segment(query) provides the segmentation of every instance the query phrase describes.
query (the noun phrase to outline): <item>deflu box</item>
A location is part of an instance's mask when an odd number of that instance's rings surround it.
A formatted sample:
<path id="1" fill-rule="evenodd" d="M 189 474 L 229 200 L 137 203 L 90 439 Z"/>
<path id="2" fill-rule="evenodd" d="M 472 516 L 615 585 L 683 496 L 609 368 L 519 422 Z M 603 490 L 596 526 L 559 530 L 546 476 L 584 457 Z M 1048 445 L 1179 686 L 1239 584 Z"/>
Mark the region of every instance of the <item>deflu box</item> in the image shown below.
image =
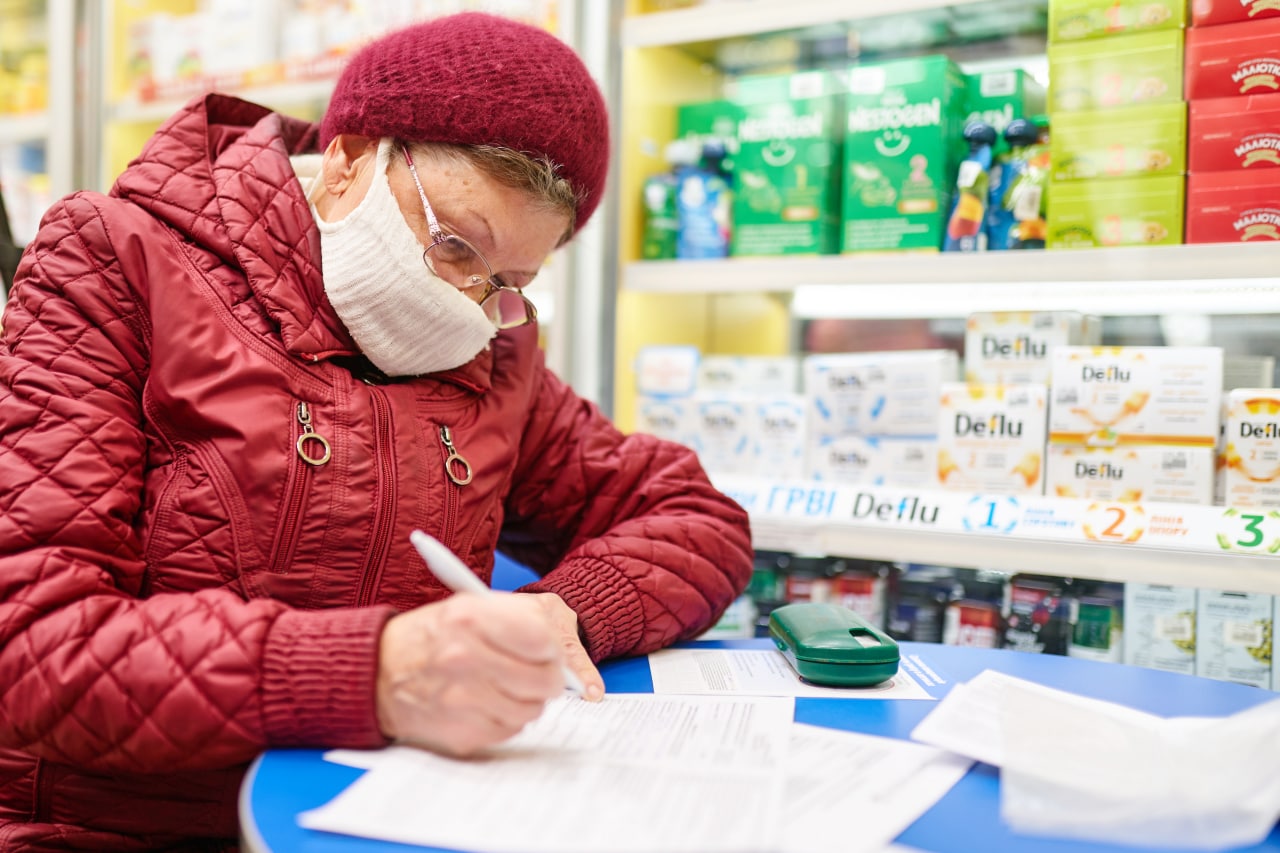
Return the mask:
<path id="1" fill-rule="evenodd" d="M 1052 179 L 1056 181 L 1083 180 L 1087 179 L 1181 175 L 1186 171 L 1187 145 L 1187 109 L 1182 103 L 1139 106 L 1107 111 L 1064 112 L 1054 116 L 1052 131 Z"/>
<path id="2" fill-rule="evenodd" d="M 848 70 L 847 81 L 841 251 L 846 252 L 897 250 L 940 250 L 958 165 L 967 150 L 962 137 L 967 83 L 958 66 L 942 55 L 855 67 Z"/>
<path id="3" fill-rule="evenodd" d="M 1215 454 L 1214 448 L 1130 445 L 1115 447 L 1098 447 L 1049 445 L 1045 493 L 1053 497 L 1131 503 L 1146 501 L 1212 505 L 1214 492 Z"/>
<path id="4" fill-rule="evenodd" d="M 1048 394 L 1047 386 L 1040 384 L 1008 385 L 945 383 L 942 387 L 938 429 L 937 478 L 941 488 L 972 493 L 1037 495 L 1042 493 Z"/>
<path id="5" fill-rule="evenodd" d="M 841 92 L 837 75 L 821 70 L 785 74 L 747 75 L 728 84 L 730 98 L 741 111 L 737 129 L 738 151 L 735 158 L 731 256 L 815 255 L 837 251 L 840 209 Z"/>
<path id="6" fill-rule="evenodd" d="M 1078 181 L 1052 182 L 1049 189 L 1048 248 L 1053 249 L 1130 246 L 1173 245 L 1183 243 L 1185 182 L 1182 176 L 1123 178 L 1106 181 Z"/>
<path id="7" fill-rule="evenodd" d="M 1182 100 L 1183 74 L 1183 31 L 1177 30 L 1122 36 L 1110 39 L 1050 44 L 1048 50 L 1050 73 L 1050 109 L 1052 113 L 1096 109 L 1108 109 L 1147 104 L 1176 103 Z"/>
<path id="8" fill-rule="evenodd" d="M 1280 242 L 1280 170 L 1251 171 L 1211 172 L 1190 175 L 1187 181 L 1187 243 Z"/>
<path id="9" fill-rule="evenodd" d="M 1280 91 L 1280 18 L 1188 30 L 1186 41 L 1186 98 L 1190 100 L 1257 94 L 1273 94 Z"/>
<path id="10" fill-rule="evenodd" d="M 1216 347 L 1133 347 L 1058 347 L 1052 354 L 1050 425 L 1050 442 L 1070 445 L 1167 444 L 1213 448 L 1218 441 L 1222 399 L 1223 349 Z"/>
<path id="11" fill-rule="evenodd" d="M 1280 94 L 1208 99 L 1190 102 L 1188 154 L 1190 172 L 1253 170 L 1280 167 Z"/>
<path id="12" fill-rule="evenodd" d="M 1185 26 L 1187 17 L 1186 0 L 1052 0 L 1049 4 L 1049 41 L 1067 41 L 1157 30 L 1177 30 Z"/>
<path id="13" fill-rule="evenodd" d="M 1266 388 L 1239 388 L 1228 392 L 1224 436 L 1224 460 L 1225 466 L 1223 500 L 1226 505 L 1241 507 L 1280 507 L 1280 391 Z"/>
<path id="14" fill-rule="evenodd" d="M 970 314 L 966 321 L 964 359 L 964 377 L 967 382 L 992 384 L 1049 383 L 1051 368 L 1050 353 L 1057 346 L 1096 344 L 1100 342 L 1101 324 L 1098 318 L 1075 312 L 977 312 Z"/>

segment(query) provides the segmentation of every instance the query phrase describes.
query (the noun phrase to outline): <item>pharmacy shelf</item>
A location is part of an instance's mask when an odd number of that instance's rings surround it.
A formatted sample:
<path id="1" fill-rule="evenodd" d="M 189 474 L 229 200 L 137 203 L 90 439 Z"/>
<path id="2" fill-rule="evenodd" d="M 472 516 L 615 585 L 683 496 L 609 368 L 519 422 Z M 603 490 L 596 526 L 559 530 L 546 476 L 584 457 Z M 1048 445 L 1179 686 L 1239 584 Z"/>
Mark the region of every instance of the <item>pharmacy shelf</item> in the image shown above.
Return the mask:
<path id="1" fill-rule="evenodd" d="M 1190 312 L 1212 314 L 1280 312 L 1280 244 L 1210 244 L 1204 245 L 960 254 L 871 254 L 800 257 L 736 258 L 705 261 L 638 261 L 625 265 L 623 285 L 628 291 L 662 293 L 795 293 L 794 311 L 798 316 L 885 317 L 918 316 L 924 305 L 932 316 L 964 316 L 977 310 L 1082 310 L 1111 315 Z"/>
<path id="2" fill-rule="evenodd" d="M 14 115 L 0 114 L 0 145 L 13 144 L 45 140 L 48 136 L 50 125 L 48 113 L 41 113 Z"/>
<path id="3" fill-rule="evenodd" d="M 217 91 L 274 108 L 283 108 L 327 100 L 334 86 L 334 79 L 318 79 L 305 81 L 255 86 L 218 88 Z M 127 99 L 109 107 L 107 120 L 115 122 L 157 122 L 165 120 L 179 110 L 189 99 L 202 93 L 193 91 L 189 96 L 181 98 L 163 98 L 146 101 L 134 98 Z"/>
<path id="4" fill-rule="evenodd" d="M 621 40 L 624 48 L 669 46 L 760 35 L 836 23 L 846 23 L 888 16 L 905 16 L 917 13 L 988 3 L 990 0 L 898 0 L 890 5 L 842 0 L 736 0 L 736 2 L 711 2 L 688 8 L 627 17 L 622 23 Z"/>
<path id="5" fill-rule="evenodd" d="M 1175 549 L 1096 543 L 1067 543 L 1058 541 L 1002 539 L 978 534 L 936 533 L 850 528 L 826 534 L 827 555 L 855 558 L 996 570 L 1012 573 L 1022 572 L 1105 581 L 1157 584 L 1280 595 L 1280 557 L 1230 553 L 1210 554 Z M 771 548 L 757 537 L 756 548 Z"/>
<path id="6" fill-rule="evenodd" d="M 973 495 L 939 490 L 824 483 L 815 481 L 777 481 L 713 474 L 715 484 L 749 511 L 755 548 L 815 556 L 832 556 L 1133 582 L 1280 594 L 1280 511 L 1181 504 L 1125 503 L 1034 496 Z"/>

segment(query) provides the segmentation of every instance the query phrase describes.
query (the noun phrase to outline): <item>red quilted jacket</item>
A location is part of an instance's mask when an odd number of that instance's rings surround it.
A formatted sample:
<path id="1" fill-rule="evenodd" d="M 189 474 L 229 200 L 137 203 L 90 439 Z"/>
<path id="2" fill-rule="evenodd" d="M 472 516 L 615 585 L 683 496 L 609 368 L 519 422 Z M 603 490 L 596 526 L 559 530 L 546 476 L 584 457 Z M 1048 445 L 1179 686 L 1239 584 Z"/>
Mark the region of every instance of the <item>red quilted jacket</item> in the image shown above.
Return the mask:
<path id="1" fill-rule="evenodd" d="M 231 98 L 212 96 L 193 102 L 164 126 L 106 196 L 82 192 L 55 205 L 22 262 L 0 339 L 0 849 L 186 849 L 187 839 L 235 837 L 235 796 L 247 763 L 268 746 L 381 746 L 373 704 L 378 634 L 390 615 L 447 594 L 411 550 L 407 534 L 419 526 L 448 544 L 486 578 L 498 547 L 543 575 L 530 589 L 558 593 L 577 613 L 593 659 L 641 654 L 704 631 L 743 588 L 751 570 L 749 535 L 744 511 L 712 488 L 690 450 L 646 436 L 624 436 L 545 368 L 532 327 L 501 333 L 490 350 L 457 371 L 403 382 L 363 382 L 353 344 L 322 293 L 317 231 L 288 157 L 314 148 L 317 128 Z M 451 449 L 469 461 L 475 480 L 461 487 L 445 476 Z"/>

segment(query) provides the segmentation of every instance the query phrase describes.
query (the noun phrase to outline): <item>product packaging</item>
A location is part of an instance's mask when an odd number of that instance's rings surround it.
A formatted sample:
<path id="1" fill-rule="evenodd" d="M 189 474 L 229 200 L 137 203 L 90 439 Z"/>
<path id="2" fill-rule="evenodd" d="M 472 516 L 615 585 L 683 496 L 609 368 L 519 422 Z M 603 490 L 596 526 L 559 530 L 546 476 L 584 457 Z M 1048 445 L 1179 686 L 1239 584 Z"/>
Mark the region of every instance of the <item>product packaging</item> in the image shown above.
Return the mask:
<path id="1" fill-rule="evenodd" d="M 1126 582 L 1124 605 L 1124 638 L 1123 651 L 1124 663 L 1190 675 L 1194 674 L 1197 636 L 1196 615 L 1197 590 L 1190 588 Z"/>
<path id="2" fill-rule="evenodd" d="M 803 476 L 808 432 L 806 426 L 806 406 L 804 398 L 797 394 L 782 394 L 774 396 L 759 395 L 753 401 L 749 433 L 753 441 L 754 473 L 761 477 L 775 479 Z"/>
<path id="3" fill-rule="evenodd" d="M 1187 243 L 1280 242 L 1280 170 L 1269 169 L 1228 172 L 1209 172 L 1189 175 L 1187 182 Z"/>
<path id="4" fill-rule="evenodd" d="M 1191 5 L 1192 24 L 1197 27 L 1211 26 L 1280 17 L 1280 5 L 1273 0 L 1192 0 Z"/>
<path id="5" fill-rule="evenodd" d="M 1104 584 L 1101 589 L 1080 597 L 1072 602 L 1070 620 L 1072 628 L 1067 652 L 1068 656 L 1082 659 L 1116 663 L 1123 662 L 1123 586 L 1118 584 Z"/>
<path id="6" fill-rule="evenodd" d="M 737 137 L 739 149 L 734 162 L 735 175 L 731 255 L 738 256 L 807 255 L 831 253 L 837 250 L 840 212 L 840 156 L 843 128 L 841 105 L 843 101 L 837 76 L 827 71 L 809 71 L 789 74 L 743 76 L 729 85 L 730 98 L 742 112 Z"/>
<path id="7" fill-rule="evenodd" d="M 1267 388 L 1237 388 L 1227 393 L 1226 415 L 1224 431 L 1224 501 L 1228 506 L 1280 508 L 1280 392 Z"/>
<path id="8" fill-rule="evenodd" d="M 1207 590 L 1201 589 L 1197 598 L 1197 615 L 1198 637 L 1195 660 L 1195 674 L 1203 677 L 1246 684 L 1266 689 L 1272 688 L 1273 618 L 1273 596 L 1264 594 Z"/>
<path id="9" fill-rule="evenodd" d="M 1188 169 L 1194 173 L 1218 171 L 1262 170 L 1280 167 L 1280 94 L 1210 99 L 1190 102 Z"/>
<path id="10" fill-rule="evenodd" d="M 692 416 L 692 446 L 697 453 L 702 466 L 712 474 L 750 475 L 756 472 L 753 411 L 755 402 L 746 396 L 697 394 L 689 400 Z"/>
<path id="11" fill-rule="evenodd" d="M 802 363 L 804 390 L 812 414 L 810 428 L 818 438 L 836 438 L 850 435 L 934 438 L 937 424 L 941 383 L 959 379 L 958 357 L 952 350 L 917 350 L 907 351 L 810 355 Z"/>
<path id="12" fill-rule="evenodd" d="M 1051 44 L 1048 48 L 1051 84 L 1050 93 L 1050 110 L 1056 115 L 1063 112 L 1115 108 L 1164 103 L 1176 103 L 1183 100 L 1183 31 L 1175 30 L 1122 36 L 1116 38 Z"/>
<path id="13" fill-rule="evenodd" d="M 1047 116 L 1039 116 L 1034 120 L 1016 119 L 1005 129 L 1004 136 L 1008 150 L 997 158 L 991 173 L 991 189 L 986 226 L 989 251 L 1045 249 L 1047 232 L 1047 192 L 1051 159 Z"/>
<path id="14" fill-rule="evenodd" d="M 1276 94 L 1280 89 L 1280 18 L 1269 19 L 1188 30 L 1186 42 L 1186 98 L 1192 100 L 1250 95 Z"/>
<path id="15" fill-rule="evenodd" d="M 969 147 L 969 153 L 959 166 L 953 203 L 942 248 L 948 252 L 968 252 L 985 251 L 987 247 L 987 234 L 985 228 L 990 190 L 990 174 L 993 162 L 993 154 L 997 133 L 993 127 L 983 122 L 973 121 L 966 126 L 962 135 Z"/>
<path id="16" fill-rule="evenodd" d="M 966 125 L 976 120 L 994 127 L 998 135 L 994 148 L 995 156 L 1003 154 L 1010 146 L 1004 135 L 1011 122 L 1021 119 L 1028 120 L 1043 113 L 1047 105 L 1047 91 L 1035 78 L 1022 69 L 984 71 L 967 75 Z"/>
<path id="17" fill-rule="evenodd" d="M 676 138 L 693 143 L 694 150 L 701 151 L 707 143 L 717 143 L 724 147 L 725 154 L 723 167 L 731 173 L 738 150 L 737 128 L 741 115 L 741 108 L 730 100 L 713 100 L 680 104 L 676 109 Z"/>
<path id="18" fill-rule="evenodd" d="M 1136 246 L 1174 245 L 1183 243 L 1186 180 L 1180 176 L 1159 177 L 1125 178 L 1103 181 L 1077 181 L 1051 182 L 1049 192 L 1052 199 L 1048 212 L 1048 249 Z"/>
<path id="19" fill-rule="evenodd" d="M 1003 610 L 1004 626 L 1002 647 L 1025 652 L 1066 655 L 1071 630 L 1070 618 L 1070 602 L 1073 595 L 1071 579 L 1035 575 L 1019 574 L 1012 577 L 1008 586 Z"/>
<path id="20" fill-rule="evenodd" d="M 1052 152 L 1052 176 L 1054 181 L 1069 181 L 1111 178 L 1161 176 L 1181 176 L 1187 169 L 1187 109 L 1181 102 L 1102 111 L 1064 112 L 1055 116 Z"/>
<path id="21" fill-rule="evenodd" d="M 794 356 L 710 355 L 704 355 L 699 362 L 696 383 L 698 391 L 748 393 L 768 396 L 794 394 L 799 390 L 800 360 Z"/>
<path id="22" fill-rule="evenodd" d="M 1049 39 L 1056 42 L 1105 37 L 1156 30 L 1178 30 L 1186 25 L 1187 13 L 1185 0 L 1052 0 L 1049 4 Z"/>
<path id="23" fill-rule="evenodd" d="M 968 148 L 962 138 L 967 82 L 958 67 L 944 56 L 933 56 L 874 65 L 855 66 L 847 72 L 847 119 L 845 135 L 842 252 L 940 249 L 958 166 Z"/>
<path id="24" fill-rule="evenodd" d="M 1050 421 L 1050 441 L 1056 444 L 1102 446 L 1121 444 L 1172 444 L 1213 449 L 1218 439 L 1222 393 L 1223 351 L 1217 347 L 1134 347 L 1058 347 L 1052 353 Z"/>
<path id="25" fill-rule="evenodd" d="M 682 140 L 675 143 L 689 148 L 676 163 L 677 192 L 676 197 L 677 223 L 676 258 L 689 260 L 723 258 L 729 255 L 732 212 L 732 197 L 731 178 L 722 168 L 725 150 L 720 142 L 707 141 L 700 152 L 694 153 L 691 143 Z"/>
<path id="26" fill-rule="evenodd" d="M 804 474 L 806 478 L 819 481 L 836 482 L 871 486 L 878 485 L 917 488 L 932 488 L 936 486 L 934 471 L 937 443 L 934 437 L 911 437 L 850 435 L 832 436 L 821 431 L 821 426 L 814 427 L 815 414 L 811 406 L 807 413 L 809 435 L 806 445 Z"/>
<path id="27" fill-rule="evenodd" d="M 995 384 L 1049 383 L 1051 370 L 1050 354 L 1057 346 L 1092 345 L 1100 342 L 1101 324 L 1099 318 L 1075 312 L 975 312 L 967 318 L 965 332 L 964 365 L 965 382 Z"/>
<path id="28" fill-rule="evenodd" d="M 679 183 L 671 161 L 678 157 L 676 143 L 670 143 L 667 148 L 666 157 L 669 167 L 666 171 L 649 176 L 642 186 L 642 205 L 643 217 L 641 257 L 645 260 L 667 260 L 676 258 L 676 246 L 679 227 L 677 205 Z"/>
<path id="29" fill-rule="evenodd" d="M 944 383 L 941 390 L 941 408 L 938 429 L 937 477 L 940 488 L 971 493 L 1039 495 L 1044 491 L 1044 451 L 1047 417 L 1048 389 L 1042 384 L 1008 385 L 983 385 L 963 383 Z"/>
<path id="30" fill-rule="evenodd" d="M 1144 501 L 1208 505 L 1213 502 L 1215 461 L 1215 448 L 1130 445 L 1114 447 L 1101 447 L 1050 445 L 1048 449 L 1045 494 L 1055 497 L 1110 502 L 1133 503 Z"/>

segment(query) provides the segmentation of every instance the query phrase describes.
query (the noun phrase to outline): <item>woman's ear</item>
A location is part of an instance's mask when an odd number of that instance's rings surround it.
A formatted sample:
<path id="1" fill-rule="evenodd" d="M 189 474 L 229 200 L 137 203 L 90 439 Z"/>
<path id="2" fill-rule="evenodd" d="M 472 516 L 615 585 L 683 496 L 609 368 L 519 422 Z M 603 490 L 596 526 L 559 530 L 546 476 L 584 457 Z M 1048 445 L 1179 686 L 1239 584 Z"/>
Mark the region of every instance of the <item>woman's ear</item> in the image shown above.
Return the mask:
<path id="1" fill-rule="evenodd" d="M 370 183 L 379 143 L 379 139 L 341 133 L 333 138 L 323 153 L 320 170 L 309 194 L 317 212 L 323 220 L 330 221 L 340 219 L 357 206 L 364 197 Z"/>
<path id="2" fill-rule="evenodd" d="M 332 139 L 323 154 L 320 178 L 327 194 L 339 197 L 348 191 L 358 182 L 365 169 L 375 162 L 379 140 L 375 138 L 346 134 L 339 134 Z"/>

